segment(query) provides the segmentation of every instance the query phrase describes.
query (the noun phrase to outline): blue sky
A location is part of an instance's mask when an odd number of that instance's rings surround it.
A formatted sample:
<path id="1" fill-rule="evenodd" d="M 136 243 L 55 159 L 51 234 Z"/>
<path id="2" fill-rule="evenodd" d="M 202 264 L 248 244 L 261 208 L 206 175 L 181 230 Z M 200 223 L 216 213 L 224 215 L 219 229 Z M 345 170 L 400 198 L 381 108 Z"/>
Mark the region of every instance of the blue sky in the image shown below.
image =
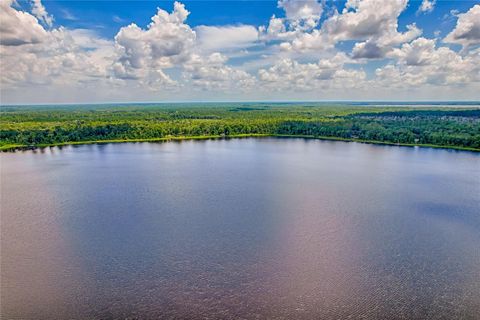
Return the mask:
<path id="1" fill-rule="evenodd" d="M 2 71 L 1 82 L 2 103 L 52 103 L 150 101 L 327 100 L 480 100 L 480 63 L 480 1 L 402 0 L 383 1 L 377 0 L 326 1 L 321 0 L 237 1 L 155 1 L 76 1 L 6 0 L 0 7 Z"/>

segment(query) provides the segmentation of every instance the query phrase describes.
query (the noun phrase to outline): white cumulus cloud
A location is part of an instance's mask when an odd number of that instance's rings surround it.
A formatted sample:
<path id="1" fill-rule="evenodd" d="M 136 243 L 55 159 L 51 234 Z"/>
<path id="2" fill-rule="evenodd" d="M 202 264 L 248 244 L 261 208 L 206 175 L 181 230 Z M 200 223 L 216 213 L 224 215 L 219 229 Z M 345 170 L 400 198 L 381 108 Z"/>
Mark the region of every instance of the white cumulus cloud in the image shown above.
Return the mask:
<path id="1" fill-rule="evenodd" d="M 293 29 L 310 29 L 315 27 L 319 22 L 323 12 L 323 5 L 316 0 L 278 0 L 278 7 L 283 9 L 285 11 L 286 19 Z"/>
<path id="2" fill-rule="evenodd" d="M 480 50 L 473 51 L 464 56 L 446 47 L 438 47 L 435 40 L 423 38 L 419 38 L 409 43 L 405 44 L 400 48 L 392 51 L 389 56 L 394 59 L 394 63 L 389 64 L 376 70 L 376 74 L 381 85 L 390 85 L 400 87 L 427 85 L 437 85 L 442 86 L 466 84 L 472 84 L 480 81 Z"/>
<path id="3" fill-rule="evenodd" d="M 467 47 L 480 44 L 480 5 L 477 4 L 471 8 L 468 12 L 461 14 L 457 14 L 458 20 L 456 26 L 449 34 L 445 37 L 444 42 L 461 44 L 462 46 Z"/>
<path id="4" fill-rule="evenodd" d="M 377 0 L 348 0 L 341 14 L 336 14 L 331 17 L 324 23 L 323 27 L 328 34 L 336 40 L 366 40 L 370 38 L 383 38 L 398 34 L 398 17 L 406 8 L 408 0 L 393 0 L 389 1 Z"/>
<path id="5" fill-rule="evenodd" d="M 117 53 L 117 60 L 113 66 L 114 73 L 117 77 L 125 79 L 133 79 L 150 78 L 156 74 L 161 78 L 168 79 L 162 69 L 171 67 L 187 60 L 195 43 L 196 34 L 185 21 L 189 14 L 184 5 L 175 1 L 173 13 L 169 13 L 159 8 L 156 15 L 151 18 L 152 22 L 148 26 L 145 31 L 133 23 L 125 27 L 121 28 L 115 37 L 115 45 Z M 167 82 L 171 82 L 169 78 Z"/>
<path id="6" fill-rule="evenodd" d="M 3 88 L 18 87 L 27 87 L 37 85 L 50 85 L 70 83 L 79 83 L 100 78 L 106 78 L 106 66 L 110 63 L 108 59 L 113 52 L 113 42 L 99 37 L 92 31 L 83 29 L 71 30 L 62 27 L 46 31 L 34 15 L 27 12 L 18 10 L 12 7 L 13 1 L 5 1 L 0 3 L 1 37 L 0 53 L 1 59 L 1 75 L 0 80 Z M 49 16 L 45 11 L 42 15 Z"/>
<path id="7" fill-rule="evenodd" d="M 43 23 L 49 27 L 52 27 L 53 21 L 53 17 L 50 15 L 48 13 L 41 1 L 42 0 L 32 0 L 32 12 L 35 16 L 39 20 Z"/>
<path id="8" fill-rule="evenodd" d="M 290 41 L 282 44 L 282 49 L 303 52 L 317 50 L 325 50 L 330 49 L 341 41 L 353 40 L 362 41 L 355 46 L 352 56 L 358 58 L 381 58 L 393 47 L 412 40 L 421 35 L 422 31 L 417 27 L 415 23 L 407 25 L 407 32 L 398 32 L 398 18 L 402 12 L 406 9 L 408 0 L 393 0 L 389 1 L 375 0 L 348 0 L 342 12 L 336 12 L 325 20 L 321 28 L 317 28 L 309 32 L 296 33 Z"/>
<path id="9" fill-rule="evenodd" d="M 229 58 L 217 52 L 205 57 L 195 54 L 194 54 L 188 62 L 184 65 L 184 78 L 196 87 L 207 90 L 217 89 L 218 90 L 245 90 L 253 87 L 255 83 L 255 78 L 248 73 L 242 70 L 236 69 L 225 64 Z"/>
<path id="10" fill-rule="evenodd" d="M 436 4 L 436 0 L 423 0 L 418 9 L 418 12 L 428 13 L 433 11 Z"/>
<path id="11" fill-rule="evenodd" d="M 0 2 L 0 35 L 1 33 L 0 42 L 1 45 L 10 46 L 16 46 L 31 43 L 37 43 L 41 42 L 46 38 L 47 34 L 46 30 L 39 23 L 36 17 L 27 12 L 17 10 L 12 7 L 13 0 L 4 0 Z"/>
<path id="12" fill-rule="evenodd" d="M 281 59 L 268 69 L 259 69 L 258 74 L 259 80 L 263 82 L 264 87 L 279 91 L 290 90 L 299 90 L 308 91 L 318 89 L 326 89 L 343 87 L 344 88 L 349 88 L 361 86 L 366 76 L 364 71 L 360 70 L 345 68 L 345 64 L 350 60 L 345 54 L 339 53 L 332 57 L 323 59 L 313 63 L 303 63 L 287 58 Z"/>

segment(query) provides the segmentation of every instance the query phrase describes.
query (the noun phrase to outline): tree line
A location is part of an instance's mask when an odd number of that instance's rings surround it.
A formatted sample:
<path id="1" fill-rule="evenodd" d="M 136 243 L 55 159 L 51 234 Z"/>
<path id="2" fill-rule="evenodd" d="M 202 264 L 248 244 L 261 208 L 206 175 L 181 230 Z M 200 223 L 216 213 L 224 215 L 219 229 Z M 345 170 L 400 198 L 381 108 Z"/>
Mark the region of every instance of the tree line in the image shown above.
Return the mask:
<path id="1" fill-rule="evenodd" d="M 162 107 L 135 107 L 90 109 L 80 108 L 62 109 L 48 108 L 42 109 L 13 107 L 0 111 L 0 146 L 18 145 L 23 146 L 51 145 L 71 142 L 140 139 L 153 139 L 169 137 L 216 136 L 229 136 L 255 134 L 327 137 L 390 143 L 411 144 L 425 144 L 480 149 L 480 109 L 425 109 L 331 106 L 327 107 L 305 106 L 243 106 L 237 107 L 219 106 L 214 108 L 190 108 L 170 109 Z"/>

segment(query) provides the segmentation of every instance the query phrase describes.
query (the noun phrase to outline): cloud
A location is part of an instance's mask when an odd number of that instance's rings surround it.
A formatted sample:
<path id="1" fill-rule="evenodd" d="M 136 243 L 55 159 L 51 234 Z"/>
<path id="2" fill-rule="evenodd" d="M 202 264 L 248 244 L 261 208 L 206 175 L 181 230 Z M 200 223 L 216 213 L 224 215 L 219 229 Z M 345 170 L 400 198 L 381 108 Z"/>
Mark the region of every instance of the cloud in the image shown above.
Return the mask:
<path id="1" fill-rule="evenodd" d="M 294 0 L 278 0 L 278 7 L 284 10 L 285 18 L 280 18 L 273 15 L 270 19 L 268 26 L 261 26 L 259 30 L 262 38 L 266 40 L 284 40 L 293 39 L 305 32 L 311 31 L 318 26 L 323 13 L 323 5 L 316 0 L 306 0 L 302 1 Z"/>
<path id="2" fill-rule="evenodd" d="M 406 26 L 407 30 L 406 32 L 400 33 L 395 31 L 392 35 L 385 35 L 379 38 L 372 37 L 366 41 L 362 42 L 357 42 L 352 50 L 351 58 L 358 59 L 381 59 L 386 57 L 395 47 L 399 45 L 410 41 L 419 37 L 423 32 L 419 29 L 418 29 L 415 23 Z"/>
<path id="3" fill-rule="evenodd" d="M 314 30 L 310 33 L 303 33 L 295 37 L 296 38 L 289 42 L 285 42 L 280 45 L 281 48 L 286 51 L 293 51 L 302 53 L 315 50 L 328 50 L 333 48 L 335 44 L 334 42 L 330 41 L 328 35 L 318 30 Z"/>
<path id="4" fill-rule="evenodd" d="M 384 57 L 386 52 L 386 50 L 378 45 L 378 44 L 372 41 L 366 41 L 364 42 L 356 43 L 352 51 L 352 57 L 355 59 L 379 59 Z"/>
<path id="5" fill-rule="evenodd" d="M 160 9 L 156 15 L 152 17 L 152 21 L 145 31 L 134 24 L 121 28 L 115 38 L 115 44 L 117 55 L 116 60 L 112 66 L 113 75 L 118 78 L 129 81 L 135 81 L 155 89 L 166 89 L 189 84 L 194 87 L 206 90 L 223 89 L 244 89 L 252 86 L 255 78 L 246 72 L 226 65 L 227 57 L 218 52 L 209 52 L 242 48 L 252 45 L 258 38 L 258 31 L 253 26 L 226 26 L 222 27 L 200 26 L 193 30 L 186 22 L 189 13 L 182 4 L 175 2 L 173 12 L 169 13 Z M 176 69 L 182 71 L 183 79 L 174 80 L 166 73 L 166 69 Z"/>
<path id="6" fill-rule="evenodd" d="M 72 38 L 76 45 L 80 48 L 88 50 L 111 49 L 112 49 L 114 43 L 110 40 L 107 40 L 98 36 L 96 32 L 92 30 L 88 29 L 76 29 L 72 30 L 66 29 L 61 29 L 66 31 Z"/>
<path id="7" fill-rule="evenodd" d="M 12 7 L 13 1 L 5 1 L 0 4 L 1 36 L 0 48 L 2 76 L 0 78 L 2 88 L 23 87 L 69 83 L 77 83 L 102 77 L 106 79 L 106 66 L 110 63 L 108 59 L 113 53 L 113 42 L 98 37 L 93 31 L 84 29 L 70 30 L 62 27 L 49 30 L 45 30 L 36 17 L 30 13 L 18 10 Z M 45 10 L 41 15 L 49 16 Z"/>
<path id="8" fill-rule="evenodd" d="M 13 0 L 5 0 L 0 3 L 0 35 L 1 33 L 0 42 L 1 45 L 10 46 L 17 46 L 25 44 L 42 42 L 46 38 L 47 34 L 46 30 L 39 23 L 36 17 L 29 13 L 23 11 L 19 11 L 12 8 Z"/>
<path id="9" fill-rule="evenodd" d="M 32 14 L 40 21 L 49 27 L 52 27 L 53 23 L 53 17 L 47 13 L 47 12 L 45 8 L 41 2 L 41 0 L 32 0 Z"/>
<path id="10" fill-rule="evenodd" d="M 471 52 L 464 56 L 446 47 L 437 47 L 435 40 L 423 38 L 418 38 L 410 43 L 404 44 L 401 48 L 393 50 L 389 55 L 390 58 L 394 59 L 394 63 L 387 65 L 376 70 L 377 81 L 383 86 L 391 86 L 404 87 L 426 85 L 424 84 L 442 86 L 451 85 L 470 84 L 480 81 L 480 50 L 478 49 Z"/>
<path id="11" fill-rule="evenodd" d="M 112 20 L 117 23 L 125 23 L 125 20 L 120 17 L 117 15 L 113 15 Z"/>
<path id="12" fill-rule="evenodd" d="M 458 18 L 456 26 L 449 34 L 445 37 L 444 42 L 448 43 L 452 43 L 461 44 L 465 48 L 471 46 L 480 44 L 480 5 L 477 4 L 471 8 L 468 12 L 461 14 L 456 15 Z"/>
<path id="13" fill-rule="evenodd" d="M 398 26 L 398 18 L 401 12 L 405 10 L 408 0 L 393 0 L 389 1 L 377 0 L 348 0 L 341 14 L 335 14 L 326 21 L 322 27 L 326 33 L 327 33 L 337 41 L 342 40 L 366 40 L 370 38 L 382 38 L 389 36 L 396 35 Z"/>
<path id="14" fill-rule="evenodd" d="M 402 64 L 410 66 L 418 66 L 427 65 L 431 64 L 439 58 L 436 49 L 436 45 L 434 40 L 424 38 L 420 38 L 410 43 L 405 44 L 399 49 L 394 49 L 390 56 L 391 57 L 396 59 Z M 447 51 L 456 55 L 452 50 Z"/>
<path id="15" fill-rule="evenodd" d="M 281 59 L 268 69 L 260 69 L 258 72 L 258 79 L 263 82 L 263 87 L 277 91 L 292 90 L 299 90 L 308 91 L 320 88 L 324 89 L 341 87 L 348 88 L 359 86 L 366 77 L 365 73 L 361 70 L 349 69 L 344 68 L 345 64 L 350 61 L 345 54 L 340 53 L 330 58 L 321 59 L 315 63 L 303 63 L 287 58 Z"/>
<path id="16" fill-rule="evenodd" d="M 115 37 L 115 45 L 117 53 L 117 59 L 113 66 L 114 75 L 123 79 L 134 79 L 149 78 L 157 74 L 162 78 L 165 78 L 165 74 L 159 70 L 170 67 L 188 60 L 195 43 L 196 37 L 195 33 L 185 21 L 189 14 L 182 3 L 175 2 L 173 12 L 169 13 L 159 8 L 157 14 L 151 18 L 152 22 L 148 26 L 145 31 L 133 23 L 128 26 L 121 28 Z"/>
<path id="17" fill-rule="evenodd" d="M 429 13 L 433 11 L 436 4 L 436 0 L 423 0 L 418 9 L 417 13 L 421 13 L 419 12 L 425 13 Z"/>
<path id="18" fill-rule="evenodd" d="M 217 52 L 205 57 L 195 54 L 194 54 L 188 62 L 184 65 L 184 78 L 195 86 L 207 90 L 245 90 L 253 87 L 255 83 L 255 78 L 247 72 L 224 65 L 227 61 L 227 57 Z"/>
<path id="19" fill-rule="evenodd" d="M 55 97 L 61 92 L 80 99 L 99 97 L 110 101 L 112 96 L 131 100 L 188 97 L 239 97 L 245 99 L 253 97 L 322 97 L 328 92 L 338 94 L 352 92 L 370 93 L 373 98 L 382 91 L 387 94 L 399 88 L 407 92 L 423 88 L 427 92 L 445 92 L 453 88 L 459 92 L 466 92 L 474 97 L 480 84 L 480 48 L 479 23 L 480 5 L 475 5 L 465 13 L 457 14 L 458 20 L 454 29 L 444 38 L 444 42 L 461 44 L 464 50 L 446 47 L 443 42 L 421 36 L 422 32 L 414 23 L 400 26 L 405 30 L 399 31 L 398 18 L 407 6 L 407 0 L 382 1 L 378 0 L 348 0 L 343 11 L 328 10 L 323 1 L 278 1 L 278 7 L 284 10 L 285 16 L 271 16 L 267 26 L 258 28 L 248 25 L 199 26 L 192 28 L 187 22 L 189 13 L 183 4 L 176 2 L 170 12 L 159 9 L 145 28 L 133 23 L 121 27 L 113 39 L 104 39 L 91 29 L 71 29 L 52 25 L 53 19 L 40 2 L 31 0 L 30 12 L 21 9 L 11 0 L 0 1 L 0 56 L 2 97 L 8 92 L 7 100 L 25 101 L 26 97 L 32 101 Z M 352 52 L 345 52 L 342 41 L 353 41 Z M 371 59 L 378 59 L 373 75 L 364 71 L 372 69 Z"/>
<path id="20" fill-rule="evenodd" d="M 233 26 L 208 26 L 203 25 L 195 27 L 195 30 L 197 37 L 199 49 L 209 52 L 216 51 L 222 51 L 232 49 L 247 48 L 255 44 L 258 39 L 258 30 L 254 27 L 249 25 Z"/>
<path id="21" fill-rule="evenodd" d="M 75 15 L 68 10 L 66 9 L 61 9 L 61 11 L 63 19 L 71 21 L 75 21 L 80 20 Z"/>
<path id="22" fill-rule="evenodd" d="M 288 37 L 288 34 L 294 34 L 291 32 L 287 33 L 287 30 L 284 21 L 286 19 L 278 18 L 274 15 L 272 15 L 272 16 L 267 27 L 263 26 L 259 27 L 260 36 L 265 40 L 279 39 Z"/>
<path id="23" fill-rule="evenodd" d="M 290 51 L 305 52 L 315 50 L 327 50 L 333 48 L 339 41 L 358 40 L 365 42 L 357 44 L 352 56 L 360 58 L 380 58 L 393 47 L 412 40 L 421 35 L 422 31 L 414 24 L 407 25 L 407 31 L 402 33 L 398 31 L 398 17 L 406 8 L 408 0 L 394 0 L 390 1 L 374 0 L 347 0 L 345 7 L 341 13 L 334 11 L 333 15 L 327 18 L 320 29 L 314 29 L 310 32 L 297 32 L 290 36 L 291 40 L 280 45 L 285 50 Z"/>
<path id="24" fill-rule="evenodd" d="M 315 27 L 319 22 L 323 12 L 323 5 L 316 0 L 305 0 L 301 1 L 295 0 L 278 0 L 278 7 L 283 9 L 285 12 L 286 20 L 290 25 L 292 29 L 311 29 Z"/>
<path id="25" fill-rule="evenodd" d="M 75 83 L 106 77 L 105 69 L 108 64 L 108 58 L 112 53 L 112 43 L 106 40 L 102 40 L 91 31 L 83 32 L 79 30 L 73 31 L 62 28 L 58 28 L 48 32 L 42 42 L 26 44 L 19 46 L 0 46 L 0 52 L 2 59 L 2 75 L 1 79 L 2 85 L 13 86 L 50 85 L 64 83 Z"/>

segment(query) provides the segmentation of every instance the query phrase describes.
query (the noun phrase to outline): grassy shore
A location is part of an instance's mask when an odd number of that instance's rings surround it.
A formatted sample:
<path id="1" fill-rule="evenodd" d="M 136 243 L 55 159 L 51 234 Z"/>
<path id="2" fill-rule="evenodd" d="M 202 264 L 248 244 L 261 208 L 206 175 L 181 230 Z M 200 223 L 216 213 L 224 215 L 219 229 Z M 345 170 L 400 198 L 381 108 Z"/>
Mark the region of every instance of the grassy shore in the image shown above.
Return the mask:
<path id="1" fill-rule="evenodd" d="M 467 151 L 480 152 L 480 149 L 456 146 L 425 144 L 396 143 L 359 139 L 334 137 L 307 135 L 296 135 L 274 134 L 237 134 L 235 135 L 211 135 L 189 136 L 173 136 L 158 138 L 136 139 L 121 139 L 103 140 L 81 141 L 66 142 L 49 144 L 41 144 L 33 146 L 14 144 L 0 146 L 0 151 L 4 152 L 8 152 L 20 150 L 27 150 L 41 148 L 60 146 L 97 144 L 122 143 L 147 142 L 163 142 L 172 141 L 195 140 L 199 140 L 218 139 L 267 137 L 288 138 L 295 138 L 314 139 L 334 141 L 353 142 L 382 145 L 416 147 L 420 147 L 448 149 Z"/>

